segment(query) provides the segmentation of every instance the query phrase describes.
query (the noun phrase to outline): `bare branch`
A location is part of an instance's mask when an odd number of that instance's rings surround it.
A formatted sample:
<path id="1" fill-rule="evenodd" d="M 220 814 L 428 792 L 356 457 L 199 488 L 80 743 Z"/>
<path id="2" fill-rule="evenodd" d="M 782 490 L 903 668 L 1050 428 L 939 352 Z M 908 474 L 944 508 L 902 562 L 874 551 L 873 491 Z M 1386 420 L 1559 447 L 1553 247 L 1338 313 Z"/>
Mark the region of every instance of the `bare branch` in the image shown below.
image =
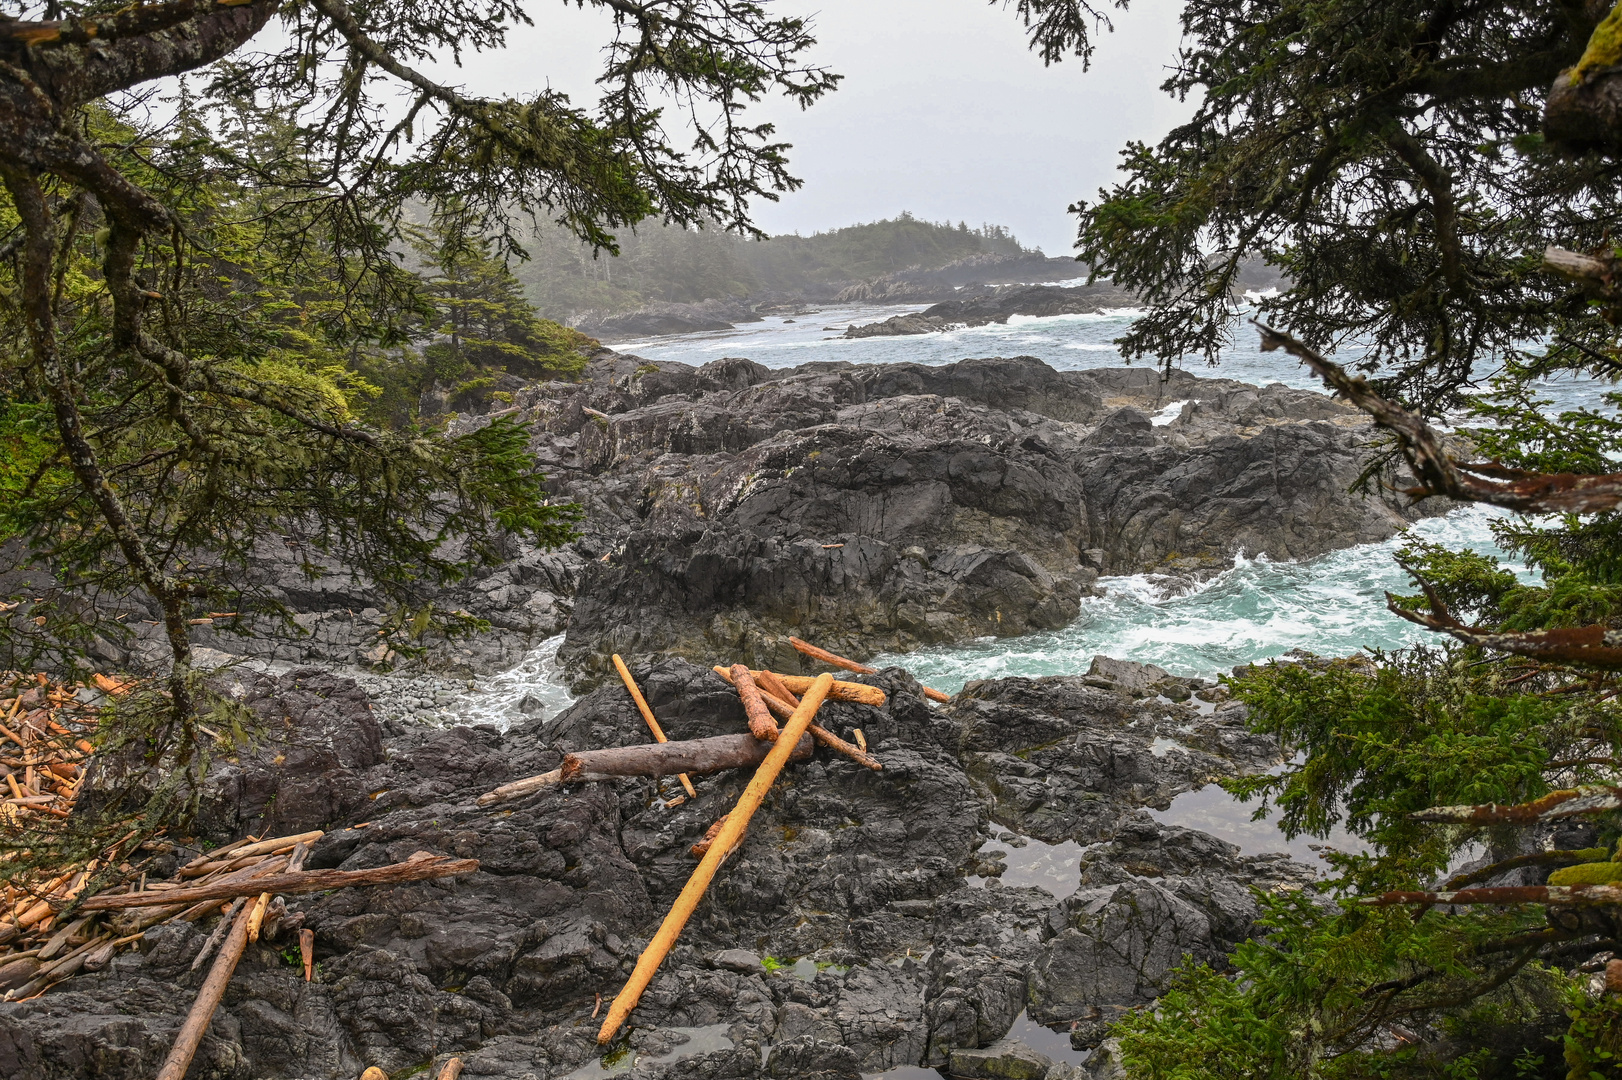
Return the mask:
<path id="1" fill-rule="evenodd" d="M 1622 808 L 1622 787 L 1606 785 L 1584 785 L 1575 788 L 1556 790 L 1530 802 L 1510 805 L 1488 804 L 1433 807 L 1410 814 L 1410 818 L 1417 821 L 1450 824 L 1526 824 L 1545 823 L 1583 815 L 1596 814 Z"/>
<path id="2" fill-rule="evenodd" d="M 1605 906 L 1622 904 L 1622 885 L 1596 885 L 1492 887 L 1434 891 L 1394 891 L 1362 899 L 1360 903 L 1367 906 L 1397 906 L 1420 905 L 1442 906 L 1544 904 L 1563 906 Z"/>
<path id="3" fill-rule="evenodd" d="M 1297 357 L 1347 401 L 1369 414 L 1376 424 L 1393 432 L 1422 486 L 1404 492 L 1417 500 L 1441 494 L 1462 501 L 1486 503 L 1529 514 L 1570 513 L 1594 513 L 1622 506 L 1622 474 L 1546 474 L 1514 469 L 1490 462 L 1458 463 L 1447 453 L 1441 436 L 1419 416 L 1404 409 L 1375 392 L 1362 377 L 1354 377 L 1294 337 L 1253 320 L 1262 335 L 1262 351 L 1282 349 Z"/>

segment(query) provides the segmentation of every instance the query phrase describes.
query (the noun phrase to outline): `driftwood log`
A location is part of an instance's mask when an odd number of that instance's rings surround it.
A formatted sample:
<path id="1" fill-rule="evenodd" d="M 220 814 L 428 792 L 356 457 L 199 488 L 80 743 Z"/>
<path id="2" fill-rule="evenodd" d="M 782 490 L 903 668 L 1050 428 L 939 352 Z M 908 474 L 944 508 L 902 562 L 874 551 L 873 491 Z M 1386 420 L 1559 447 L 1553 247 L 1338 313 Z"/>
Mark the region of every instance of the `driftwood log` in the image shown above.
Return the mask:
<path id="1" fill-rule="evenodd" d="M 620 656 L 616 653 L 612 657 L 612 661 L 626 688 L 640 712 L 657 743 L 667 743 L 667 739 L 629 670 Z M 696 792 L 688 776 L 683 771 L 679 776 L 679 780 L 689 797 L 696 797 Z"/>
<path id="2" fill-rule="evenodd" d="M 881 707 L 887 702 L 887 695 L 882 689 L 862 684 L 835 680 L 827 697 L 832 700 L 842 701 Z M 804 695 L 816 680 L 812 677 L 777 674 L 778 679 L 795 694 Z M 751 675 L 758 681 L 761 673 L 751 668 Z"/>
<path id="3" fill-rule="evenodd" d="M 477 805 L 486 806 L 521 797 L 541 789 L 563 783 L 598 781 L 631 776 L 654 777 L 682 773 L 703 775 L 728 769 L 758 766 L 765 758 L 772 745 L 760 742 L 748 733 L 587 751 L 567 755 L 559 769 L 505 784 L 476 799 Z M 807 738 L 794 748 L 792 761 L 804 761 L 812 755 L 812 742 Z"/>
<path id="4" fill-rule="evenodd" d="M 480 867 L 477 859 L 453 859 L 446 856 L 429 856 L 372 869 L 352 871 L 318 870 L 276 874 L 243 881 L 225 881 L 180 889 L 98 896 L 81 901 L 79 911 L 119 909 L 152 905 L 156 902 L 188 904 L 269 893 L 292 895 L 363 885 L 397 884 L 473 873 Z"/>
<path id="5" fill-rule="evenodd" d="M 802 739 L 814 715 L 828 695 L 833 681 L 826 673 L 814 680 L 799 708 L 784 725 L 780 737 L 761 764 L 660 927 L 640 957 L 627 983 L 612 1003 L 598 1035 L 599 1044 L 610 1042 L 629 1016 L 704 895 L 721 864 L 741 838 L 751 818 Z"/>
<path id="6" fill-rule="evenodd" d="M 861 747 L 855 746 L 819 725 L 813 724 L 809 728 L 810 735 L 820 744 L 839 753 L 868 768 L 878 771 L 882 770 L 883 764 Z M 767 689 L 775 680 L 780 686 L 782 677 L 768 671 L 763 671 L 755 675 L 759 695 L 769 711 L 785 720 L 791 716 L 798 702 L 786 688 L 782 692 L 790 695 L 787 700 Z M 711 669 L 732 684 L 732 674 L 728 669 L 717 666 Z"/>
<path id="7" fill-rule="evenodd" d="M 775 742 L 780 734 L 777 723 L 773 719 L 747 667 L 741 664 L 734 664 L 731 668 L 731 681 L 737 690 L 745 711 L 750 732 L 758 741 Z"/>
<path id="8" fill-rule="evenodd" d="M 253 905 L 249 904 L 237 910 L 228 935 L 184 1023 L 168 1056 L 158 1074 L 158 1080 L 183 1080 L 248 942 L 249 926 Z"/>
<path id="9" fill-rule="evenodd" d="M 827 651 L 796 637 L 791 636 L 788 640 L 793 647 L 804 655 L 830 665 L 860 674 L 878 674 L 877 669 Z M 950 701 L 950 696 L 940 691 L 921 685 L 921 689 L 925 697 L 931 700 L 944 703 Z"/>

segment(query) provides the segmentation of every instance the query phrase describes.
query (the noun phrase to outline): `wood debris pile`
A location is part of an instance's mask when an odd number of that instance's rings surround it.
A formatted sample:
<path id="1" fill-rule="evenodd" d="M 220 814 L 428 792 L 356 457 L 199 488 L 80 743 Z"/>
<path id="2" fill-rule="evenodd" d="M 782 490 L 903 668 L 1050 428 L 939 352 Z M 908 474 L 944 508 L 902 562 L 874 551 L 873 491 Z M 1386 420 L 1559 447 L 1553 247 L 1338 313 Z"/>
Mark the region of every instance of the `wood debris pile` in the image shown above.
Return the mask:
<path id="1" fill-rule="evenodd" d="M 599 1043 L 609 1043 L 622 1027 L 698 905 L 721 864 L 742 842 L 750 819 L 787 763 L 810 758 L 813 741 L 867 768 L 880 772 L 884 765 L 868 751 L 862 730 L 854 729 L 855 745 L 814 722 L 819 708 L 829 698 L 882 708 L 888 697 L 881 688 L 836 680 L 828 673 L 811 678 L 750 669 L 743 663 L 712 669 L 737 690 L 747 720 L 748 734 L 669 742 L 621 656 L 613 655 L 612 663 L 655 740 L 653 744 L 568 753 L 558 769 L 502 785 L 476 800 L 482 807 L 516 799 L 551 786 L 632 776 L 678 776 L 687 794 L 665 804 L 671 807 L 696 794 L 690 776 L 752 766 L 757 771 L 731 811 L 712 825 L 690 852 L 700 863 L 657 932 L 642 953 L 629 981 L 612 1003 L 599 1033 Z M 863 674 L 877 674 L 875 670 L 792 637 L 788 639 L 799 652 L 828 665 Z M 947 702 L 949 695 L 923 686 L 927 699 Z"/>
<path id="2" fill-rule="evenodd" d="M 164 1080 L 183 1077 L 247 945 L 281 929 L 298 930 L 306 980 L 313 977 L 313 936 L 286 915 L 283 897 L 354 886 L 398 884 L 472 873 L 479 861 L 418 853 L 401 863 L 360 871 L 304 870 L 311 846 L 324 835 L 320 830 L 279 837 L 246 837 L 191 857 L 165 880 L 149 880 L 150 857 L 196 850 L 132 830 L 82 864 L 13 873 L 6 880 L 0 912 L 0 1000 L 19 1001 L 36 997 L 77 974 L 105 969 L 120 949 L 134 947 L 152 926 L 220 919 L 191 967 L 195 971 L 214 961 L 159 1077 Z M 24 856 L 35 837 L 61 828 L 72 812 L 93 753 L 98 709 L 83 702 L 84 684 L 54 684 L 44 675 L 0 675 L 0 774 L 9 797 L 0 802 L 0 838 L 8 843 L 0 861 Z M 127 693 L 133 684 L 98 675 L 91 677 L 95 688 L 108 696 Z"/>
<path id="3" fill-rule="evenodd" d="M 23 827 L 46 817 L 67 818 L 77 798 L 85 761 L 94 750 L 91 740 L 97 720 L 97 709 L 80 701 L 83 684 L 53 684 L 46 675 L 0 674 L 0 773 L 4 786 L 4 799 L 0 803 L 0 827 Z M 126 685 L 97 674 L 97 687 L 105 692 L 123 693 Z"/>

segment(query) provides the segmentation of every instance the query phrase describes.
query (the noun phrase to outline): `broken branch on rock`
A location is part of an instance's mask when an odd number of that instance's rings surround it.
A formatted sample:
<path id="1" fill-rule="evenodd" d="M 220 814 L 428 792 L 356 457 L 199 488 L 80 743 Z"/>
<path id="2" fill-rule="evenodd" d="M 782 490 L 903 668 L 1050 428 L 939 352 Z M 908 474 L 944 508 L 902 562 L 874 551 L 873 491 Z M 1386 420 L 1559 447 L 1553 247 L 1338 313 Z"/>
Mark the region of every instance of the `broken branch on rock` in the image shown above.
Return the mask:
<path id="1" fill-rule="evenodd" d="M 770 750 L 662 924 L 640 957 L 627 983 L 613 1002 L 598 1035 L 599 1044 L 609 1042 L 627 1019 L 705 893 L 719 866 L 742 836 L 750 820 L 785 765 L 833 686 L 832 676 L 824 673 L 812 681 L 799 708 L 783 727 L 781 736 Z"/>
<path id="2" fill-rule="evenodd" d="M 598 781 L 631 776 L 655 777 L 683 773 L 703 775 L 728 769 L 756 766 L 766 758 L 770 744 L 763 744 L 748 733 L 580 752 L 567 755 L 559 769 L 503 785 L 477 798 L 477 805 L 486 806 L 521 797 L 543 788 L 559 784 Z M 804 739 L 794 749 L 794 761 L 810 758 L 812 748 L 811 739 Z"/>
<path id="3" fill-rule="evenodd" d="M 788 640 L 796 650 L 807 656 L 831 665 L 860 674 L 877 674 L 879 670 L 827 651 L 791 635 Z M 920 684 L 922 691 L 926 698 L 943 703 L 950 700 L 950 696 L 942 692 Z"/>
<path id="4" fill-rule="evenodd" d="M 447 856 L 429 856 L 371 869 L 351 871 L 319 870 L 285 873 L 244 881 L 228 881 L 174 890 L 96 896 L 80 902 L 81 911 L 120 909 L 150 905 L 156 901 L 169 904 L 231 899 L 265 892 L 292 895 L 364 885 L 398 884 L 467 874 L 478 870 L 480 861 L 472 859 L 454 859 Z"/>
<path id="5" fill-rule="evenodd" d="M 630 672 L 619 654 L 614 654 L 611 659 L 623 682 L 657 742 L 664 743 L 668 741 Z M 688 776 L 684 772 L 679 775 L 679 780 L 689 796 L 696 796 L 696 792 Z"/>

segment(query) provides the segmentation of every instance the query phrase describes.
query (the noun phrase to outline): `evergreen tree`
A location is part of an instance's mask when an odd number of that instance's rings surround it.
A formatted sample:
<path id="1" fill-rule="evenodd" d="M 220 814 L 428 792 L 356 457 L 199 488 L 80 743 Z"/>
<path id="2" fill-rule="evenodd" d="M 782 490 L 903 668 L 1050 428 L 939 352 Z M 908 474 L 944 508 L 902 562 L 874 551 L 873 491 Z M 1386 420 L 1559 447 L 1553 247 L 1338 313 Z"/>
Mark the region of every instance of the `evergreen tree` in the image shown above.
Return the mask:
<path id="1" fill-rule="evenodd" d="M 1241 258 L 1260 253 L 1288 274 L 1291 288 L 1261 305 L 1263 347 L 1287 350 L 1378 423 L 1420 480 L 1411 496 L 1490 504 L 1512 512 L 1495 526 L 1498 542 L 1539 574 L 1525 583 L 1492 558 L 1414 542 L 1398 554 L 1417 591 L 1388 599 L 1390 610 L 1439 634 L 1440 643 L 1372 656 L 1265 665 L 1232 682 L 1256 730 L 1276 736 L 1299 757 L 1278 773 L 1226 785 L 1276 811 L 1287 834 L 1324 836 L 1341 824 L 1370 843 L 1368 854 L 1335 856 L 1326 897 L 1265 897 L 1264 933 L 1234 952 L 1227 972 L 1192 966 L 1162 1000 L 1116 1028 L 1132 1077 L 1617 1077 L 1622 1071 L 1622 987 L 1595 993 L 1580 963 L 1621 949 L 1622 665 L 1622 474 L 1622 394 L 1607 394 L 1603 408 L 1552 414 L 1538 381 L 1554 373 L 1622 374 L 1614 233 L 1619 190 L 1622 11 L 1584 2 L 1382 5 L 1261 0 L 1191 0 L 1184 8 L 1185 43 L 1167 89 L 1201 97 L 1194 119 L 1154 147 L 1131 145 L 1123 157 L 1127 180 L 1080 210 L 1082 257 L 1160 303 L 1122 342 L 1169 365 L 1190 352 L 1211 355 L 1240 328 L 1227 290 Z M 1464 427 L 1451 442 L 1425 419 L 1444 410 Z M 1320 355 L 1345 345 L 1369 381 Z M 1482 849 L 1486 865 L 1457 869 Z"/>
<path id="2" fill-rule="evenodd" d="M 0 440 L 20 455 L 0 471 L 0 541 L 26 549 L 61 585 L 43 604 L 31 589 L 0 623 L 10 662 L 40 654 L 64 668 L 93 633 L 113 634 L 110 605 L 147 605 L 163 628 L 171 659 L 161 688 L 110 713 L 104 753 L 130 744 L 171 773 L 156 789 L 172 793 L 206 764 L 196 725 L 204 704 L 188 628 L 219 610 L 254 627 L 287 614 L 253 573 L 256 545 L 295 538 L 312 576 L 330 559 L 357 572 L 420 624 L 432 589 L 503 557 L 516 537 L 544 546 L 567 539 L 578 510 L 549 500 L 522 426 L 504 418 L 455 438 L 408 423 L 374 424 L 378 387 L 357 373 L 387 370 L 434 301 L 397 261 L 408 206 L 427 206 L 451 236 L 492 237 L 496 254 L 522 256 L 518 237 L 546 217 L 595 248 L 614 249 L 615 231 L 652 216 L 682 225 L 710 219 L 749 233 L 749 201 L 798 186 L 771 125 L 746 123 L 743 106 L 772 92 L 809 106 L 838 81 L 801 58 L 813 42 L 807 22 L 728 0 L 590 0 L 614 16 L 597 109 L 582 109 L 558 92 L 480 99 L 424 76 L 421 61 L 500 47 L 527 7 L 504 0 L 472 5 L 184 0 L 132 6 L 100 0 L 29 3 L 0 19 Z M 511 306 L 501 317 L 469 323 L 499 354 L 538 364 L 545 332 Z M 144 109 L 151 92 L 182 75 L 173 124 L 162 126 Z M 694 150 L 679 150 L 667 125 L 680 116 L 698 135 Z M 22 836 L 35 860 L 52 856 L 46 845 Z M 147 824 L 166 811 L 156 797 Z M 6 859 L 8 876 L 29 862 Z"/>
<path id="3" fill-rule="evenodd" d="M 420 272 L 426 316 L 414 335 L 421 348 L 418 395 L 436 386 L 446 389 L 452 409 L 484 401 L 501 373 L 530 379 L 555 377 L 576 373 L 583 367 L 585 353 L 595 344 L 590 338 L 550 320 L 540 319 L 504 260 L 495 255 L 491 238 L 463 235 L 459 230 L 433 226 L 408 230 L 412 245 L 423 264 Z"/>

